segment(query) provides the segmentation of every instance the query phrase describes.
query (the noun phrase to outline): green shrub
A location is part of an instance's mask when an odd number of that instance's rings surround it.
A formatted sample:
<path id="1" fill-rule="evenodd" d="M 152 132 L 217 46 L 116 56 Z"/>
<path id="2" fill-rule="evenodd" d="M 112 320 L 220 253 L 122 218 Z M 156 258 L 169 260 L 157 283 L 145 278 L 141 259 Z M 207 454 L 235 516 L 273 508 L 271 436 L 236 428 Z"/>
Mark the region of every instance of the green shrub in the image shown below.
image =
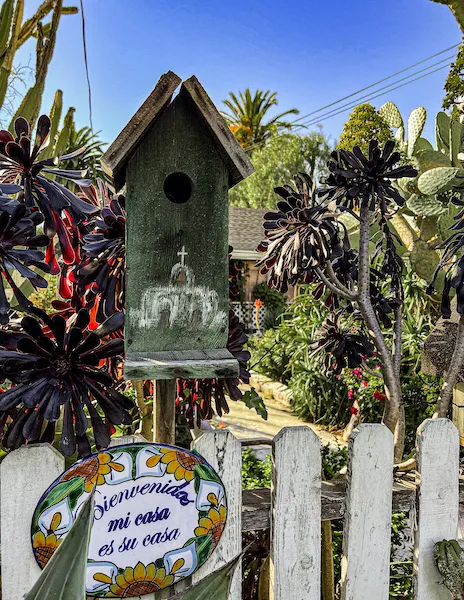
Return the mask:
<path id="1" fill-rule="evenodd" d="M 275 326 L 279 317 L 284 313 L 287 303 L 287 299 L 286 295 L 272 288 L 270 288 L 266 282 L 262 282 L 253 287 L 253 300 L 257 299 L 261 300 L 265 308 L 264 328 L 267 329 L 271 328 Z"/>

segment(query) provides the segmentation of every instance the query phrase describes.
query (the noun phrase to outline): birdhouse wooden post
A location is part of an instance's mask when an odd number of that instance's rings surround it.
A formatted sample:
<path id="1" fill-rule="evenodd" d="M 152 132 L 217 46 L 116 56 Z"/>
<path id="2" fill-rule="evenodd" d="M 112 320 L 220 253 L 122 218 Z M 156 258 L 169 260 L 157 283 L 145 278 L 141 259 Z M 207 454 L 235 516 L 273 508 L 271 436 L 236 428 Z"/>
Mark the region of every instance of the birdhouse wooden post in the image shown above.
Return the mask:
<path id="1" fill-rule="evenodd" d="M 182 83 L 178 76 L 170 72 L 162 76 L 152 93 L 105 153 L 102 162 L 104 169 L 117 191 L 126 185 L 127 232 L 126 237 L 126 265 L 125 378 L 132 379 L 210 378 L 233 376 L 238 373 L 238 364 L 226 348 L 228 336 L 228 190 L 254 171 L 251 163 L 197 79 L 192 77 Z"/>

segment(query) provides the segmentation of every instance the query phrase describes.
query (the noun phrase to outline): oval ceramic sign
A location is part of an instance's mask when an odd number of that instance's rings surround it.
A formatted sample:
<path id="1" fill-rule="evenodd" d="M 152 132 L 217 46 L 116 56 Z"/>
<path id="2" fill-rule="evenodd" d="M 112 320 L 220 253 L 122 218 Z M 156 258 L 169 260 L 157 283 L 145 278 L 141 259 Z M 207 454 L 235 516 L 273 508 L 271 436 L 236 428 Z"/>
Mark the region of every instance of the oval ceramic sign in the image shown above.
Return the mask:
<path id="1" fill-rule="evenodd" d="M 180 448 L 164 445 L 142 443 L 118 446 L 91 456 L 75 464 L 55 481 L 40 500 L 33 517 L 32 530 L 32 541 L 34 556 L 43 569 L 72 526 L 86 498 L 95 487 L 95 509 L 90 541 L 86 585 L 87 596 L 98 598 L 131 598 L 158 591 L 192 574 L 208 559 L 221 537 L 226 521 L 227 510 L 224 486 L 214 469 L 200 456 Z"/>

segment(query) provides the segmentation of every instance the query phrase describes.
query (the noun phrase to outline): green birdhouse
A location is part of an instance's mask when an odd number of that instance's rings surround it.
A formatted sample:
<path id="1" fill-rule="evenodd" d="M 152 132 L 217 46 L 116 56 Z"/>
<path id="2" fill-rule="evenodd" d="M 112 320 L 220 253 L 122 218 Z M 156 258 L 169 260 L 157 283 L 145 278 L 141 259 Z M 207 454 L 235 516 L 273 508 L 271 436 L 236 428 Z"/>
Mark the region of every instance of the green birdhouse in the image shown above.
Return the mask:
<path id="1" fill-rule="evenodd" d="M 178 76 L 170 72 L 162 76 L 152 93 L 109 148 L 102 159 L 103 168 L 117 191 L 125 185 L 127 220 L 126 249 L 126 281 L 125 376 L 129 379 L 209 378 L 233 376 L 238 373 L 238 364 L 226 348 L 228 335 L 228 190 L 253 172 L 252 164 L 195 76 L 183 82 Z"/>

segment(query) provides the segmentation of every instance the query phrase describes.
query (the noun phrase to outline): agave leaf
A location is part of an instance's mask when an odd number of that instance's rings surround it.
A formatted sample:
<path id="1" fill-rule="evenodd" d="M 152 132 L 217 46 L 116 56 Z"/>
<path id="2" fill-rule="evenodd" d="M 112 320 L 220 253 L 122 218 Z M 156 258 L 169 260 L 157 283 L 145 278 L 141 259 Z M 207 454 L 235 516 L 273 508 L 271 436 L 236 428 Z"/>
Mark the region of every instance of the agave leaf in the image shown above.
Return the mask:
<path id="1" fill-rule="evenodd" d="M 188 588 L 182 592 L 169 597 L 169 600 L 227 600 L 232 576 L 237 565 L 242 556 L 242 553 L 235 558 L 219 570 L 214 572 L 202 580 L 197 584 Z M 70 598 L 68 600 L 75 600 Z"/>
<path id="2" fill-rule="evenodd" d="M 24 596 L 24 600 L 86 600 L 86 573 L 89 543 L 94 511 L 93 493 L 85 502 L 75 522 L 62 543 L 55 552 L 30 592 Z"/>

